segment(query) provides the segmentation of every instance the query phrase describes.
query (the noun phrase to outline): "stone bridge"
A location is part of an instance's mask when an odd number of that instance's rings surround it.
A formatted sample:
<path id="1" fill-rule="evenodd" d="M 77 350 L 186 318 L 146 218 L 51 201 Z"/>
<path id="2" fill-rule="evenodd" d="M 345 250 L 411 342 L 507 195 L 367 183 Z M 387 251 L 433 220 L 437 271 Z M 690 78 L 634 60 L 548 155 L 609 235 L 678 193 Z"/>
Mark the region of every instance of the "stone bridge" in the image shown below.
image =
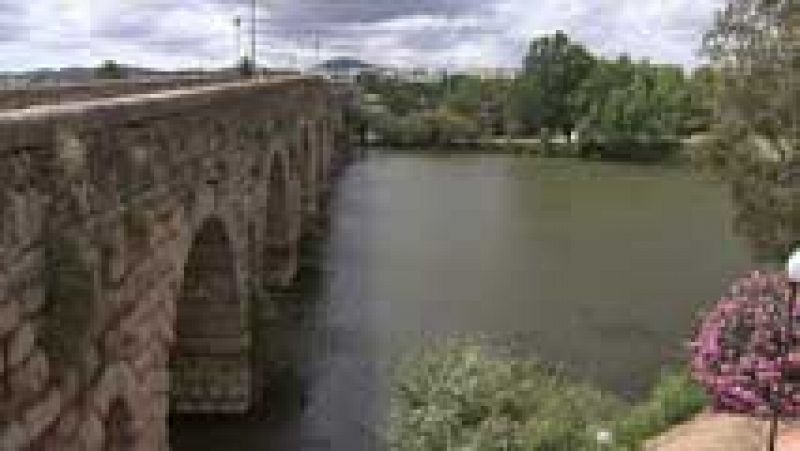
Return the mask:
<path id="1" fill-rule="evenodd" d="M 182 89 L 0 111 L 0 450 L 32 449 L 63 450 L 127 449 L 156 450 L 169 448 L 167 420 L 169 413 L 244 413 L 259 395 L 253 374 L 251 308 L 292 281 L 298 267 L 298 241 L 318 228 L 323 202 L 335 171 L 348 158 L 343 125 L 343 95 L 319 78 L 285 77 L 271 80 L 229 82 Z"/>

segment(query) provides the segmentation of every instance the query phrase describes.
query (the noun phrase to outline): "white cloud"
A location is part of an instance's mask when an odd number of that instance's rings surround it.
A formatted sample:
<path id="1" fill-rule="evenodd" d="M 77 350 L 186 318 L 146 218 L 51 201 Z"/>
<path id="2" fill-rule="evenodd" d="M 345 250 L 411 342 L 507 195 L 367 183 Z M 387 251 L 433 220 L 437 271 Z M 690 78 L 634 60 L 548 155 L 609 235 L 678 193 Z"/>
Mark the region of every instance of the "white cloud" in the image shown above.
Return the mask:
<path id="1" fill-rule="evenodd" d="M 702 31 L 710 25 L 715 10 L 721 7 L 724 0 L 502 0 L 489 4 L 468 0 L 426 0 L 383 2 L 351 0 L 347 9 L 339 9 L 329 0 L 271 1 L 270 22 L 260 24 L 260 60 L 276 65 L 316 63 L 316 40 L 308 28 L 319 30 L 320 58 L 341 55 L 360 57 L 371 62 L 423 66 L 518 66 L 530 39 L 561 28 L 594 51 L 610 56 L 625 52 L 636 58 L 648 57 L 659 62 L 694 64 Z M 45 66 L 94 65 L 106 58 L 129 64 L 166 68 L 228 65 L 235 60 L 236 38 L 232 20 L 235 13 L 247 14 L 247 7 L 236 0 L 31 0 L 25 3 L 0 0 L 0 26 L 6 24 L 0 36 L 0 70 L 26 69 Z"/>

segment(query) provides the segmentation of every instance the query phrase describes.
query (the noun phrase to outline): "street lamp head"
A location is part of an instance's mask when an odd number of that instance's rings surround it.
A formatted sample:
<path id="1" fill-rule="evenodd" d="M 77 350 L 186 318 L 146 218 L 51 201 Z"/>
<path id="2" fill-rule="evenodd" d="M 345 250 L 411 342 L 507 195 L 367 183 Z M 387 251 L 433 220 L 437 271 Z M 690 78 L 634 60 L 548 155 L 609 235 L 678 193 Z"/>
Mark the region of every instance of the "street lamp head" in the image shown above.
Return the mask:
<path id="1" fill-rule="evenodd" d="M 786 268 L 789 280 L 795 283 L 800 283 L 800 248 L 794 251 L 789 257 Z"/>

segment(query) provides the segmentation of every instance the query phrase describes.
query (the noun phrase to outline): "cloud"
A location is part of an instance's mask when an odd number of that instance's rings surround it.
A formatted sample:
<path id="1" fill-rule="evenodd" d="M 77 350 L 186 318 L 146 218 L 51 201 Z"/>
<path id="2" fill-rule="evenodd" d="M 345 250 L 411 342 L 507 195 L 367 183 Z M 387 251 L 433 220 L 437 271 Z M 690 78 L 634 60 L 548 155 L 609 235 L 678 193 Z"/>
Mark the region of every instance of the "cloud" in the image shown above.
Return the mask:
<path id="1" fill-rule="evenodd" d="M 410 15 L 425 16 L 456 17 L 473 11 L 482 7 L 486 2 L 479 0 L 291 0 L 277 0 L 271 3 L 273 12 L 272 17 L 278 23 L 290 25 L 300 25 L 304 24 L 322 27 L 355 24 L 379 23 Z"/>
<path id="2" fill-rule="evenodd" d="M 273 65 L 310 65 L 325 57 L 354 56 L 379 64 L 409 64 L 417 66 L 518 66 L 531 38 L 562 29 L 594 51 L 611 56 L 625 52 L 637 58 L 647 57 L 660 62 L 695 64 L 701 33 L 710 25 L 714 12 L 725 0 L 663 0 L 647 2 L 635 0 L 503 0 L 490 2 L 479 0 L 259 0 L 259 59 Z M 249 0 L 37 0 L 28 2 L 0 0 L 0 70 L 23 69 L 40 66 L 92 65 L 109 58 L 132 64 L 169 68 L 185 66 L 216 67 L 231 64 L 236 58 L 237 37 L 232 17 L 243 16 L 242 34 L 249 32 Z"/>

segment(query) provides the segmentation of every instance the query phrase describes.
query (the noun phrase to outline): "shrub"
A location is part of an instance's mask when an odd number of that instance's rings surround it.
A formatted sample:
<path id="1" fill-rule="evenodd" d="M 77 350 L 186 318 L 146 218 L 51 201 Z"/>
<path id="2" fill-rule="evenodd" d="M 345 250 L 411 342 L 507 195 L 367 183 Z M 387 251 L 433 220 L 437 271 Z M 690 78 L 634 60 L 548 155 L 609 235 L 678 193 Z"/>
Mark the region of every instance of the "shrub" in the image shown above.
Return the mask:
<path id="1" fill-rule="evenodd" d="M 789 285 L 785 275 L 753 272 L 749 276 L 736 281 L 730 290 L 704 318 L 692 346 L 694 350 L 692 368 L 694 376 L 710 393 L 715 409 L 720 410 L 761 415 L 768 415 L 775 409 L 786 414 L 800 414 L 800 353 L 794 348 L 800 333 L 800 326 L 789 330 Z"/>
<path id="2" fill-rule="evenodd" d="M 638 449 L 644 441 L 665 431 L 673 425 L 686 421 L 703 409 L 707 402 L 705 392 L 692 379 L 689 371 L 685 369 L 677 369 L 664 372 L 644 402 L 634 406 L 617 420 L 613 428 L 615 440 L 615 446 L 619 449 Z"/>
<path id="3" fill-rule="evenodd" d="M 416 352 L 398 364 L 394 387 L 388 438 L 391 450 L 570 450 L 638 450 L 645 440 L 690 417 L 702 409 L 706 402 L 704 392 L 692 380 L 686 369 L 665 372 L 644 402 L 632 406 L 611 395 L 566 376 L 562 370 L 533 359 L 526 360 L 506 358 L 491 354 L 486 347 L 474 341 L 450 340 Z"/>

